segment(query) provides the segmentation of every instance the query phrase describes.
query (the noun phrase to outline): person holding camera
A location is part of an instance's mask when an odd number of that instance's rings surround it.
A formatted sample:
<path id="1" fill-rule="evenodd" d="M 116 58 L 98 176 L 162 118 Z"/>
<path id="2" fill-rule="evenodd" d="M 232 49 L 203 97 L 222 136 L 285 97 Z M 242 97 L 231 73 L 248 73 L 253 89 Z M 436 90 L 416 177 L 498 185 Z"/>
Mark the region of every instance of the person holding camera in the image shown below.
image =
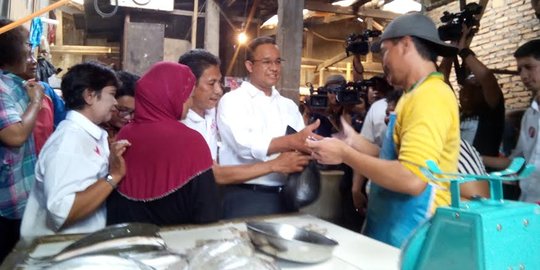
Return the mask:
<path id="1" fill-rule="evenodd" d="M 305 141 L 312 151 L 312 156 L 320 162 L 326 164 L 345 163 L 372 180 L 364 232 L 368 236 L 399 248 L 406 238 L 433 213 L 436 207 L 450 204 L 449 183 L 432 183 L 420 172 L 427 159 L 435 161 L 443 171 L 453 172 L 457 170 L 458 153 L 460 144 L 458 107 L 456 98 L 450 86 L 446 83 L 442 74 L 437 72 L 436 60 L 438 55 L 451 56 L 456 54 L 457 48 L 441 40 L 434 23 L 430 18 L 420 13 L 412 13 L 396 17 L 385 29 L 379 41 L 371 49 L 382 52 L 383 68 L 391 85 L 405 90 L 390 119 L 383 143 L 381 148 L 369 142 L 346 126 L 345 130 L 347 135 L 345 139 L 327 138 L 317 141 Z"/>
<path id="2" fill-rule="evenodd" d="M 464 24 L 462 34 L 457 44 L 459 50 L 458 54 L 463 63 L 461 67 L 457 66 L 455 68 L 458 81 L 461 87 L 459 92 L 460 112 L 461 125 L 460 123 L 461 138 L 465 140 L 470 144 L 474 146 L 481 155 L 492 156 L 498 156 L 504 129 L 505 110 L 503 93 L 493 73 L 477 58 L 475 54 L 468 46 L 473 29 Z M 445 58 L 441 64 L 441 68 L 448 79 L 453 58 Z"/>

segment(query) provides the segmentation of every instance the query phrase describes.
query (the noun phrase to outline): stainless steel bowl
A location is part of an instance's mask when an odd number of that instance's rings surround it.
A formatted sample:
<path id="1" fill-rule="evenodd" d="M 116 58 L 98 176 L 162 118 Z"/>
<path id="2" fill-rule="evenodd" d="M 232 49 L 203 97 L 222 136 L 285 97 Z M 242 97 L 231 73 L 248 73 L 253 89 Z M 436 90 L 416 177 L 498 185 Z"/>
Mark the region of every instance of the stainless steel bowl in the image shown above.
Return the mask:
<path id="1" fill-rule="evenodd" d="M 306 263 L 316 263 L 324 261 L 332 257 L 333 250 L 338 244 L 338 242 L 321 234 L 296 227 L 291 225 L 265 222 L 246 222 L 250 239 L 257 248 L 265 253 L 290 261 Z"/>

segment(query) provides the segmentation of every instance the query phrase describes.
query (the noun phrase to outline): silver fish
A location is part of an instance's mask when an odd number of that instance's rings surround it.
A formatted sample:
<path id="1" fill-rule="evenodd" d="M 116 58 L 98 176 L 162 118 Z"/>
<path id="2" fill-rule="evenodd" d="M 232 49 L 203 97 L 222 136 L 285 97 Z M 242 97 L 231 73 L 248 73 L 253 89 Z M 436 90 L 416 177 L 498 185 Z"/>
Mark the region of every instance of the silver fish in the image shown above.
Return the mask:
<path id="1" fill-rule="evenodd" d="M 52 261 L 59 261 L 87 254 L 116 254 L 130 252 L 143 252 L 159 250 L 165 250 L 166 246 L 165 242 L 162 238 L 141 236 L 136 236 L 132 237 L 127 237 L 116 239 L 112 239 L 105 241 L 96 243 L 92 245 L 81 247 L 82 248 L 67 251 L 63 251 L 52 257 Z"/>
<path id="2" fill-rule="evenodd" d="M 78 249 L 98 243 L 112 239 L 116 239 L 120 238 L 137 236 L 160 237 L 159 232 L 160 228 L 156 225 L 143 223 L 123 223 L 109 226 L 90 234 L 80 239 L 63 249 L 60 253 Z"/>
<path id="3" fill-rule="evenodd" d="M 90 254 L 95 254 L 116 255 L 123 252 L 130 252 L 139 253 L 151 251 L 166 250 L 166 244 L 159 234 L 159 227 L 151 224 L 135 223 L 129 223 L 110 226 L 90 234 L 71 244 L 56 254 L 49 256 L 36 258 L 28 257 L 25 263 L 31 265 L 39 264 L 43 262 L 58 261 L 62 261 L 74 257 Z"/>

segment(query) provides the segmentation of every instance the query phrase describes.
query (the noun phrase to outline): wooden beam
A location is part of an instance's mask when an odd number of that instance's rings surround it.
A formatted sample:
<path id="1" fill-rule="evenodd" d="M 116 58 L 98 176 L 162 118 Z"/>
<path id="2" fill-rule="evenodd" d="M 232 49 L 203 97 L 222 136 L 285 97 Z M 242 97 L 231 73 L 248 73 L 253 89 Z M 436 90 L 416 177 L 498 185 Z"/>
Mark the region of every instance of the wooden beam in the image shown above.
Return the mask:
<path id="1" fill-rule="evenodd" d="M 354 15 L 354 11 L 353 11 L 352 7 L 344 7 L 331 5 L 330 3 L 326 3 L 310 1 L 305 1 L 305 3 L 304 8 L 313 11 L 331 12 L 332 13 L 348 15 Z"/>
<path id="2" fill-rule="evenodd" d="M 191 36 L 191 41 L 192 49 L 198 48 L 197 47 L 197 38 L 198 18 L 198 6 L 199 2 L 198 0 L 194 0 L 193 12 L 191 28 L 192 31 Z"/>
<path id="3" fill-rule="evenodd" d="M 329 14 L 329 15 L 324 17 L 323 22 L 325 23 L 329 23 L 337 21 L 351 19 L 357 17 L 353 15 L 335 15 Z"/>
<path id="4" fill-rule="evenodd" d="M 92 55 L 115 54 L 121 53 L 119 47 L 101 46 L 90 46 L 70 45 L 65 45 L 61 46 L 50 46 L 51 53 L 62 53 L 73 54 Z"/>
<path id="5" fill-rule="evenodd" d="M 283 96 L 291 99 L 298 104 L 299 100 L 299 93 L 300 71 L 303 37 L 303 22 L 302 11 L 304 7 L 305 0 L 278 0 L 278 16 L 279 18 L 276 42 L 281 51 L 281 57 L 287 60 L 287 64 L 283 66 L 280 79 L 278 83 L 278 88 Z"/>
<path id="6" fill-rule="evenodd" d="M 358 16 L 362 16 L 375 18 L 379 18 L 388 20 L 392 20 L 400 15 L 401 14 L 394 13 L 392 12 L 375 9 L 367 9 L 363 10 L 359 10 L 357 14 Z"/>
<path id="7" fill-rule="evenodd" d="M 340 53 L 318 65 L 315 71 L 316 72 L 317 72 L 331 66 L 335 64 L 343 61 L 353 56 L 347 56 L 345 52 L 342 52 Z M 365 61 L 367 62 L 362 62 L 362 63 L 364 67 L 365 71 L 372 72 L 381 73 L 383 72 L 382 65 L 381 63 L 375 62 L 371 62 Z"/>
<path id="8" fill-rule="evenodd" d="M 376 21 L 374 20 L 372 20 L 373 29 L 374 27 L 377 30 L 382 31 L 384 30 L 384 26 L 383 26 Z"/>
<path id="9" fill-rule="evenodd" d="M 342 61 L 347 58 L 347 56 L 345 52 L 341 52 L 333 57 L 324 61 L 324 62 L 318 65 L 316 71 L 321 70 L 332 65 L 341 61 Z"/>

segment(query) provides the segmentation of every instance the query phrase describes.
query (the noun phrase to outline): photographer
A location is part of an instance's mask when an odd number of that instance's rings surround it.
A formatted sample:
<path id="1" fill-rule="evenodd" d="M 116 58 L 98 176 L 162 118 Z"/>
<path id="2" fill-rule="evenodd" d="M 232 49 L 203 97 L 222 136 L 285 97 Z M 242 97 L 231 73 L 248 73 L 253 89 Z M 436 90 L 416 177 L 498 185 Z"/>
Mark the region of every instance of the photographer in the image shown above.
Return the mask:
<path id="1" fill-rule="evenodd" d="M 472 29 L 465 25 L 462 25 L 462 34 L 457 44 L 459 50 L 458 54 L 463 62 L 462 67 L 455 67 L 459 83 L 461 87 L 459 94 L 460 110 L 460 127 L 461 137 L 476 148 L 481 155 L 492 156 L 498 156 L 503 133 L 505 112 L 504 103 L 504 97 L 502 92 L 493 73 L 476 57 L 473 51 L 468 48 Z M 453 58 L 444 58 L 441 64 L 441 70 L 448 79 Z M 469 76 L 465 70 L 470 70 L 471 74 Z"/>

